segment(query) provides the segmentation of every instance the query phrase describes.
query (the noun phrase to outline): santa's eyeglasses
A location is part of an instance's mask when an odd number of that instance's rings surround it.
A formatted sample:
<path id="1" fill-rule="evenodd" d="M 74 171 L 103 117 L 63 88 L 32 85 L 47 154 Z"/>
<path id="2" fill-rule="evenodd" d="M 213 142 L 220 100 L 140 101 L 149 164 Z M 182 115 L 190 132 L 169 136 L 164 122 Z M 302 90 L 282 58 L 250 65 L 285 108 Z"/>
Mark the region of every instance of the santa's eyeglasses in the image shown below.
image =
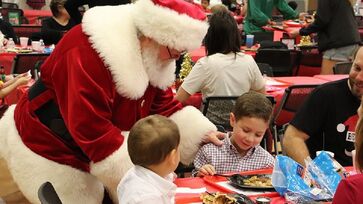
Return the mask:
<path id="1" fill-rule="evenodd" d="M 180 55 L 184 55 L 183 54 L 187 52 L 185 51 L 178 51 L 174 49 L 171 50 L 175 50 L 173 53 L 167 45 L 166 47 L 170 58 L 172 58 L 176 59 L 180 57 Z"/>

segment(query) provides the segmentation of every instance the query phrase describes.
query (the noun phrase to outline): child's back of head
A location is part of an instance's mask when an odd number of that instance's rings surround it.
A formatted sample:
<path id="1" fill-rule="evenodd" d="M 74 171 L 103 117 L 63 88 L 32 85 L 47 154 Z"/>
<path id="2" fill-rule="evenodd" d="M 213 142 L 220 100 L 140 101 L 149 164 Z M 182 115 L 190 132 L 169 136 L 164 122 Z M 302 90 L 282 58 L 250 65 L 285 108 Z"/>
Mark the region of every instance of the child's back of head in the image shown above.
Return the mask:
<path id="1" fill-rule="evenodd" d="M 177 125 L 173 121 L 166 117 L 158 115 L 153 115 L 147 117 L 140 120 L 131 128 L 127 143 L 128 143 L 128 150 L 131 160 L 133 164 L 145 167 L 152 165 L 156 165 L 164 161 L 171 151 L 177 148 L 179 144 L 180 140 L 180 134 Z"/>
<path id="2" fill-rule="evenodd" d="M 269 121 L 271 117 L 273 108 L 272 105 L 271 101 L 263 94 L 258 92 L 253 91 L 249 91 L 241 95 L 237 100 L 232 112 L 233 112 L 234 116 L 237 121 L 239 120 L 243 117 L 252 117 L 262 119 L 266 122 L 270 122 Z"/>

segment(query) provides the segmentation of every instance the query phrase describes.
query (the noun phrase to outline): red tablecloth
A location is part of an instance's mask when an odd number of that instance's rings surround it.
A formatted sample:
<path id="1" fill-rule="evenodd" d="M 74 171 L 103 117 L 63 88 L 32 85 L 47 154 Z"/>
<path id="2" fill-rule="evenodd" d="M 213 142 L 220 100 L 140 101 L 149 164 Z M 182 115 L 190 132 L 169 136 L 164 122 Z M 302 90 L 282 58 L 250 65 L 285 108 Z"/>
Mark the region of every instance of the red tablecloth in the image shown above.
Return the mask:
<path id="1" fill-rule="evenodd" d="M 31 24 L 38 24 L 39 26 L 40 22 L 38 20 L 39 17 L 43 17 L 52 16 L 52 14 L 50 10 L 22 10 L 24 11 L 24 15 L 28 20 L 30 25 Z"/>
<path id="2" fill-rule="evenodd" d="M 209 176 L 211 177 L 199 178 L 201 177 L 191 178 L 178 178 L 173 182 L 179 187 L 185 187 L 192 188 L 196 189 L 206 187 L 207 191 L 212 193 L 214 192 L 218 192 L 229 193 L 231 192 L 226 189 L 217 185 L 219 184 L 213 184 L 213 181 L 217 181 L 215 182 L 226 180 L 226 179 L 221 177 Z M 196 194 L 190 193 L 189 194 L 183 193 L 177 193 L 175 198 L 176 204 L 181 204 L 195 202 L 201 202 L 200 195 L 195 193 Z M 275 204 L 284 203 L 285 199 L 281 197 L 276 193 L 269 193 L 267 194 L 262 194 L 257 196 L 253 196 L 249 197 L 253 200 L 257 197 L 263 195 L 263 196 L 267 196 L 271 198 L 271 204 Z M 242 175 L 257 174 L 266 174 L 266 173 L 270 174 L 272 173 L 272 169 L 266 169 L 264 170 L 259 170 L 243 172 L 241 173 Z"/>
<path id="3" fill-rule="evenodd" d="M 14 59 L 16 55 L 16 53 L 7 53 L 3 52 L 5 53 L 0 53 L 0 65 L 4 66 L 5 70 L 5 72 L 7 75 L 11 73 L 12 64 Z"/>
<path id="4" fill-rule="evenodd" d="M 328 81 L 334 81 L 342 79 L 347 78 L 350 76 L 348 75 L 315 75 L 312 77 Z"/>
<path id="5" fill-rule="evenodd" d="M 199 48 L 190 52 L 190 55 L 193 62 L 196 62 L 201 58 L 205 56 L 206 56 L 206 54 L 205 47 L 203 46 Z M 245 51 L 245 54 L 248 54 L 254 57 L 256 53 L 255 51 Z M 244 47 L 241 47 L 241 49 L 242 51 Z"/>
<path id="6" fill-rule="evenodd" d="M 327 80 L 325 80 L 313 77 L 299 76 L 294 76 L 292 77 L 273 77 L 274 80 L 285 83 L 292 85 L 313 84 L 322 84 L 327 82 Z"/>

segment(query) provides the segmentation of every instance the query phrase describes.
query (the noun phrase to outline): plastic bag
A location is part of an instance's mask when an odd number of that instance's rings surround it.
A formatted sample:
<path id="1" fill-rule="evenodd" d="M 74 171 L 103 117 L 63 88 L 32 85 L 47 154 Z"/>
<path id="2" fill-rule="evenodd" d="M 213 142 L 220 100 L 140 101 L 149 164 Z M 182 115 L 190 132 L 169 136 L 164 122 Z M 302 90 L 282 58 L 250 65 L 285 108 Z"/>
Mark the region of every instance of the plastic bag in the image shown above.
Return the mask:
<path id="1" fill-rule="evenodd" d="M 306 159 L 306 169 L 290 158 L 285 156 L 277 155 L 272 177 L 272 184 L 278 193 L 283 196 L 288 200 L 296 202 L 298 200 L 308 202 L 314 200 L 329 200 L 333 198 L 337 187 L 342 177 L 345 177 L 344 173 L 345 169 L 323 150 L 314 160 Z M 305 202 L 297 202 L 301 204 Z"/>

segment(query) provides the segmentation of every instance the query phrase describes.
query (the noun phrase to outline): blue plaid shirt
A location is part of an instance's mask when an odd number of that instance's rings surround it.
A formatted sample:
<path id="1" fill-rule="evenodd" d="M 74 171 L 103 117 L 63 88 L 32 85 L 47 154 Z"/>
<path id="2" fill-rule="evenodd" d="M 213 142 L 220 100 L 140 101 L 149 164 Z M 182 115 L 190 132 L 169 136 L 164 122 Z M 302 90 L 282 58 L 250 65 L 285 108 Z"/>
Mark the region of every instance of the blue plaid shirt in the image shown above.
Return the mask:
<path id="1" fill-rule="evenodd" d="M 273 156 L 260 146 L 259 145 L 255 147 L 250 149 L 245 156 L 241 156 L 240 154 L 231 142 L 229 137 L 231 133 L 228 133 L 226 138 L 223 141 L 223 146 L 217 146 L 211 143 L 205 145 L 200 148 L 196 155 L 194 161 L 194 165 L 197 170 L 203 166 L 207 164 L 214 166 L 216 173 L 220 174 L 234 172 L 238 172 L 254 170 L 262 169 L 267 168 L 273 168 L 275 160 Z"/>

